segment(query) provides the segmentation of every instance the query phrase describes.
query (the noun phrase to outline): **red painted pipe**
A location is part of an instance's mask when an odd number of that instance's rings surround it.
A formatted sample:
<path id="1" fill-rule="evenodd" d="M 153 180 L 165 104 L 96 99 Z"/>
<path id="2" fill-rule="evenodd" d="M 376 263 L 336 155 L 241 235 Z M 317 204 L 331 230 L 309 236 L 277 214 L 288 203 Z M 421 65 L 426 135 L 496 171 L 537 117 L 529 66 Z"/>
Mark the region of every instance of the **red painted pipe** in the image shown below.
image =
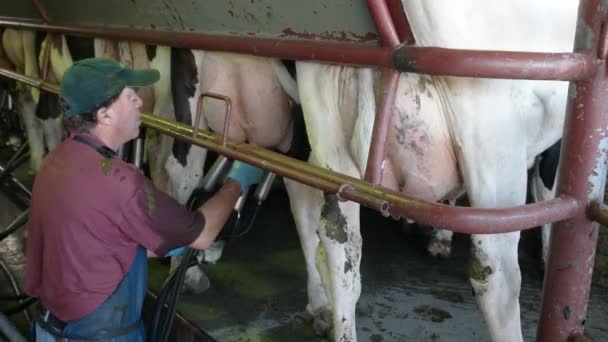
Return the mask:
<path id="1" fill-rule="evenodd" d="M 405 44 L 411 45 L 415 44 L 415 39 L 412 32 L 401 0 L 385 0 L 392 19 L 393 24 L 397 32 L 399 39 L 399 41 Z"/>
<path id="2" fill-rule="evenodd" d="M 462 50 L 431 47 L 424 47 L 402 46 L 397 49 L 395 55 L 395 68 L 400 71 L 420 73 L 431 75 L 516 79 L 545 80 L 576 80 L 589 79 L 596 71 L 596 59 L 590 55 L 578 53 L 550 53 Z"/>
<path id="3" fill-rule="evenodd" d="M 386 142 L 388 137 L 390 124 L 392 120 L 392 113 L 399 76 L 399 73 L 394 70 L 384 69 L 382 76 L 382 99 L 377 109 L 374 122 L 364 179 L 373 184 L 378 185 L 382 183 L 383 168 L 386 155 Z M 395 48 L 399 43 L 399 38 L 396 31 L 389 11 L 385 0 L 368 0 L 368 5 L 384 46 Z"/>
<path id="4" fill-rule="evenodd" d="M 0 26 L 56 32 L 70 35 L 122 40 L 138 41 L 143 43 L 215 51 L 225 51 L 255 55 L 297 60 L 313 60 L 322 62 L 364 66 L 377 66 L 405 72 L 416 72 L 434 75 L 441 74 L 459 76 L 517 79 L 571 80 L 589 79 L 595 71 L 595 58 L 584 54 L 515 52 L 462 50 L 404 46 L 395 50 L 362 44 L 350 44 L 321 41 L 277 39 L 247 36 L 219 35 L 194 32 L 177 32 L 135 29 L 122 29 L 99 26 L 73 26 L 47 25 L 30 20 L 0 17 Z"/>
<path id="5" fill-rule="evenodd" d="M 268 38 L 261 37 L 212 34 L 193 32 L 168 31 L 118 28 L 95 25 L 74 25 L 70 26 L 60 25 L 48 25 L 30 20 L 22 20 L 18 18 L 12 18 L 0 17 L 0 26 L 24 29 L 56 32 L 69 35 L 141 42 L 154 45 L 164 45 L 182 48 L 216 51 L 223 51 L 296 60 L 311 60 L 332 63 L 365 66 L 376 66 L 388 68 L 393 68 L 393 52 L 389 49 L 364 44 L 340 43 L 322 41 Z"/>
<path id="6" fill-rule="evenodd" d="M 381 40 L 381 45 L 392 48 L 396 47 L 400 42 L 399 38 L 396 31 L 389 11 L 385 0 L 368 0 L 367 2 L 368 6 Z"/>
<path id="7" fill-rule="evenodd" d="M 566 341 L 571 337 L 583 335 L 585 326 L 588 300 L 599 227 L 588 218 L 585 210 L 581 210 L 573 218 L 556 223 L 553 227 L 550 242 L 550 251 L 545 273 L 541 316 L 537 333 L 537 341 Z M 591 200 L 602 198 L 603 186 L 606 175 L 606 154 L 608 150 L 608 115 L 606 111 L 608 100 L 606 92 L 608 88 L 608 78 L 606 74 L 607 60 L 601 60 L 592 79 L 571 84 L 569 93 L 573 95 L 569 100 L 562 146 L 557 193 L 562 196 L 569 196 L 586 205 Z M 598 56 L 600 50 L 601 28 L 605 23 L 607 8 L 602 0 L 580 0 L 579 13 L 574 51 Z"/>
<path id="8" fill-rule="evenodd" d="M 382 76 L 382 101 L 379 105 L 376 114 L 373 129 L 364 179 L 369 182 L 375 185 L 380 185 L 382 182 L 382 178 L 384 167 L 384 163 L 386 156 L 386 149 L 388 136 L 390 132 L 390 125 L 392 121 L 392 111 L 396 95 L 397 87 L 400 74 L 394 70 L 390 70 L 384 69 Z"/>

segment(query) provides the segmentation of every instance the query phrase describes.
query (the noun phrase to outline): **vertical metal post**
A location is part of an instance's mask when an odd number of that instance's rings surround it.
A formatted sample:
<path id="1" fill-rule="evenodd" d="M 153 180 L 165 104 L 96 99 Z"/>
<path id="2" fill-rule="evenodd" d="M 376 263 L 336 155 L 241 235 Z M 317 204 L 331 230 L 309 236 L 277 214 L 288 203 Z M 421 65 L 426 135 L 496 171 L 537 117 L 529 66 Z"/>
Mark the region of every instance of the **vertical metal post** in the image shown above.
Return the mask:
<path id="1" fill-rule="evenodd" d="M 587 53 L 597 58 L 596 74 L 590 80 L 580 81 L 570 84 L 568 103 L 557 192 L 576 198 L 583 205 L 592 200 L 603 200 L 603 190 L 606 177 L 606 154 L 608 147 L 607 111 L 608 105 L 608 79 L 606 75 L 605 57 L 599 44 L 603 39 L 602 29 L 608 7 L 603 0 L 580 0 L 576 37 L 574 49 L 577 52 Z M 550 252 L 545 274 L 541 317 L 537 333 L 537 341 L 569 341 L 582 336 L 586 320 L 587 305 L 598 233 L 598 225 L 590 220 L 583 209 L 574 218 L 559 222 L 554 225 L 550 243 Z"/>
<path id="2" fill-rule="evenodd" d="M 392 108 L 394 104 L 399 76 L 399 72 L 391 69 L 384 69 L 382 73 L 382 99 L 377 108 L 374 123 L 364 179 L 375 185 L 381 184 L 383 172 L 384 162 L 386 155 L 386 142 L 389 134 L 389 130 L 392 119 Z M 380 34 L 382 45 L 394 48 L 399 45 L 399 38 L 394 26 L 389 9 L 385 0 L 368 0 L 368 6 L 377 28 Z"/>

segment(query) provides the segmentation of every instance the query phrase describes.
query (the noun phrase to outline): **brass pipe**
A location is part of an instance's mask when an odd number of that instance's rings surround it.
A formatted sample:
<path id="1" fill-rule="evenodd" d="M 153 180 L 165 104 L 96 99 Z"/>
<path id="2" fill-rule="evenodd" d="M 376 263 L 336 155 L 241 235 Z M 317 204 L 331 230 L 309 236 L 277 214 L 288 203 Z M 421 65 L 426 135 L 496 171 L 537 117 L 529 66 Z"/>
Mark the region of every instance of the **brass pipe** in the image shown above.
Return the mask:
<path id="1" fill-rule="evenodd" d="M 57 94 L 59 94 L 59 86 L 48 82 L 35 79 L 31 78 L 19 73 L 6 69 L 0 68 L 0 76 L 4 76 L 29 85 L 33 86 L 37 88 Z"/>
<path id="2" fill-rule="evenodd" d="M 238 159 L 288 178 L 330 193 L 339 194 L 341 198 L 354 201 L 381 212 L 386 215 L 391 214 L 411 218 L 421 223 L 434 225 L 461 233 L 476 234 L 492 234 L 509 232 L 532 228 L 544 223 L 559 221 L 571 217 L 580 210 L 579 202 L 569 197 L 563 197 L 537 203 L 509 208 L 491 209 L 456 207 L 424 201 L 381 187 L 375 187 L 364 181 L 346 175 L 331 171 L 263 149 L 250 145 L 229 140 L 227 146 L 220 145 L 216 134 L 199 130 L 197 137 L 192 137 L 193 127 L 147 114 L 142 114 L 142 122 L 148 126 L 179 139 L 187 141 L 233 159 Z"/>

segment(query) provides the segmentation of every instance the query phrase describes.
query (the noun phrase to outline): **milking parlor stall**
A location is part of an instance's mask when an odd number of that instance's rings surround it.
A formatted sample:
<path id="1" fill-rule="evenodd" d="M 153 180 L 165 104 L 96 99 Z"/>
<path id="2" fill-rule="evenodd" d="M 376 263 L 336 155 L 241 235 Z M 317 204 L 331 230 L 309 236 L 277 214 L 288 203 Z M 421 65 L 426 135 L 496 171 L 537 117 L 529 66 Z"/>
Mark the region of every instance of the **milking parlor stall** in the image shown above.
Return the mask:
<path id="1" fill-rule="evenodd" d="M 604 199 L 608 140 L 607 3 L 599 0 L 580 0 L 579 7 L 546 0 L 547 10 L 572 19 L 572 40 L 566 45 L 506 43 L 512 37 L 534 37 L 543 25 L 556 25 L 553 35 L 561 35 L 560 16 L 531 24 L 524 9 L 513 15 L 514 7 L 536 6 L 528 12 L 539 15 L 541 5 L 518 1 L 497 10 L 499 2 L 363 0 L 241 0 L 219 1 L 144 0 L 119 1 L 34 0 L 0 2 L 0 31 L 3 37 L 0 53 L 0 148 L 1 212 L 0 340 L 17 341 L 28 339 L 37 301 L 23 293 L 24 251 L 31 186 L 44 155 L 66 137 L 60 128 L 48 128 L 61 122 L 61 103 L 48 97 L 58 93 L 62 72 L 79 58 L 97 56 L 114 46 L 116 59 L 130 66 L 160 68 L 155 58 L 165 53 L 173 58 L 167 65 L 169 106 L 160 106 L 159 86 L 143 97 L 141 137 L 120 148 L 117 157 L 136 165 L 162 189 L 186 206 L 213 192 L 231 160 L 241 160 L 268 171 L 262 183 L 243 196 L 213 252 L 191 252 L 170 276 L 168 259 L 149 261 L 149 291 L 143 315 L 149 331 L 167 331 L 162 340 L 199 341 L 518 341 L 608 341 L 605 245 L 602 232 L 608 220 Z M 412 120 L 412 107 L 421 115 L 456 113 L 446 121 L 459 196 L 432 198 L 409 191 L 396 171 L 413 161 L 392 158 L 397 144 L 420 159 L 432 152 L 421 147 L 434 131 L 416 127 L 426 118 Z M 537 108 L 549 108 L 556 97 L 566 104 L 559 120 L 533 134 L 555 133 L 521 159 L 526 168 L 511 169 L 511 160 L 492 165 L 489 154 L 477 156 L 475 150 L 512 156 L 519 141 L 508 134 L 532 131 L 530 124 L 518 128 L 509 122 L 526 122 L 525 89 L 540 89 L 546 84 L 562 84 L 546 98 L 535 91 Z M 264 65 L 292 80 L 281 84 L 288 116 L 289 145 L 304 145 L 303 152 L 290 154 L 290 146 L 262 142 L 270 133 L 253 134 L 247 127 L 266 127 L 283 122 L 270 116 L 248 116 L 251 102 L 274 103 L 278 95 L 264 98 L 264 82 L 252 79 L 264 71 Z M 534 201 L 524 178 L 531 180 L 537 155 L 561 137 L 562 145 L 554 195 Z M 332 99 L 328 89 L 334 72 L 356 74 L 336 95 L 358 88 L 360 92 L 349 100 L 337 99 L 338 112 L 321 112 Z M 193 86 L 182 107 L 176 93 L 176 68 L 188 64 L 175 56 L 186 53 L 195 63 L 189 74 Z M 504 184 L 511 174 L 520 173 L 520 201 L 486 201 L 486 197 L 504 198 L 511 188 L 487 196 L 488 183 Z M 464 124 L 494 115 L 513 107 L 513 120 L 490 126 Z M 372 116 L 364 139 L 361 109 L 366 84 L 370 90 Z M 481 103 L 502 87 L 509 81 L 509 102 Z M 544 264 L 539 226 L 553 222 Z M 466 127 L 495 129 L 492 141 L 468 139 L 487 135 L 459 129 Z M 500 27 L 503 18 L 517 18 L 528 33 Z M 176 145 L 204 153 L 197 165 L 189 155 L 177 156 Z M 210 88 L 204 83 L 235 75 L 227 87 Z M 462 22 L 442 25 L 442 20 L 458 17 L 458 3 L 468 13 Z M 440 242 L 442 258 L 429 255 L 428 241 Z M 431 174 L 452 168 L 442 161 L 424 170 Z M 245 68 L 235 53 L 260 58 Z M 164 162 L 177 159 L 182 173 L 173 173 Z M 192 178 L 195 184 L 186 194 L 177 187 Z M 23 44 L 16 51 L 7 46 L 13 36 Z M 333 138 L 345 136 L 346 146 L 333 145 Z M 77 53 L 74 45 L 91 49 L 91 55 Z M 187 275 L 194 267 L 200 272 L 195 282 Z M 451 36 L 438 28 L 452 27 Z M 43 104 L 52 110 L 41 116 Z M 61 59 L 69 49 L 72 60 Z M 495 253 L 497 247 L 510 252 Z"/>

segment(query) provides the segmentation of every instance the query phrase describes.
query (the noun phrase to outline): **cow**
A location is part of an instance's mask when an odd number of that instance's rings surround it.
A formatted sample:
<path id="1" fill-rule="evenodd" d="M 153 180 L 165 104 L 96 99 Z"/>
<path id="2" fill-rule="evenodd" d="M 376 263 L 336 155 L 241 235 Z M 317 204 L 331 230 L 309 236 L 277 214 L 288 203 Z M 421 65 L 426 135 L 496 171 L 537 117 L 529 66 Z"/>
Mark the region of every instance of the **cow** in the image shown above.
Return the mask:
<path id="1" fill-rule="evenodd" d="M 297 90 L 293 79 L 283 64 L 274 59 L 228 53 L 172 48 L 158 46 L 151 66 L 161 71 L 161 78 L 154 88 L 155 103 L 153 113 L 167 119 L 171 119 L 189 125 L 193 125 L 200 95 L 207 92 L 229 96 L 232 104 L 232 115 L 227 136 L 234 141 L 250 143 L 265 148 L 287 152 L 291 146 L 293 131 L 292 108 L 297 100 Z M 199 187 L 203 174 L 207 150 L 157 134 L 152 131 L 147 134 L 146 141 L 151 178 L 155 184 L 182 204 L 186 205 L 192 194 Z M 206 98 L 203 103 L 204 114 L 198 128 L 219 133 L 223 132 L 225 116 L 225 104 L 218 100 Z M 209 284 L 201 269 L 195 267 L 188 270 L 185 281 L 186 290 L 200 294 Z M 223 242 L 218 240 L 204 255 L 207 262 L 215 262 L 221 254 Z M 176 262 L 172 260 L 172 267 L 176 267 Z"/>
<path id="2" fill-rule="evenodd" d="M 561 148 L 561 139 L 544 151 L 536 158 L 532 171 L 530 182 L 530 188 L 531 196 L 534 202 L 538 202 L 555 198 L 557 173 Z M 541 226 L 542 248 L 542 268 L 548 260 L 549 242 L 551 228 L 551 224 L 545 224 Z"/>
<path id="3" fill-rule="evenodd" d="M 12 29 L 8 28 L 2 33 L 2 44 L 5 52 L 14 69 L 18 72 L 35 79 L 41 78 L 45 55 L 49 55 L 47 82 L 55 84 L 63 77 L 63 73 L 72 63 L 72 57 L 69 51 L 65 37 L 61 35 L 56 35 L 37 33 L 33 31 Z M 17 110 L 20 114 L 25 128 L 30 152 L 30 171 L 35 174 L 39 168 L 46 153 L 51 150 L 61 142 L 63 135 L 61 112 L 57 96 L 46 92 L 41 93 L 39 89 L 18 83 L 16 90 L 15 102 Z"/>
<path id="4" fill-rule="evenodd" d="M 402 74 L 399 79 L 383 176 L 383 185 L 429 201 L 438 201 L 464 187 L 472 206 L 482 208 L 501 208 L 522 205 L 526 201 L 527 171 L 536 156 L 559 139 L 563 126 L 568 89 L 567 82 L 480 79 Z M 576 24 L 577 2 L 568 0 L 531 2 L 523 0 L 478 2 L 474 1 L 402 0 L 403 5 L 418 45 L 466 49 L 554 52 L 572 51 Z M 308 270 L 309 310 L 314 314 L 316 329 L 332 329 L 335 341 L 356 341 L 355 306 L 361 290 L 359 269 L 362 242 L 359 230 L 359 206 L 292 181 L 286 181 L 293 213 L 302 242 Z M 297 83 L 311 148 L 310 163 L 360 178 L 365 167 L 378 91 L 378 71 L 297 61 Z M 519 304 L 521 276 L 518 264 L 517 249 L 520 232 L 492 235 L 472 235 L 469 277 L 475 297 L 493 341 L 522 341 Z"/>

